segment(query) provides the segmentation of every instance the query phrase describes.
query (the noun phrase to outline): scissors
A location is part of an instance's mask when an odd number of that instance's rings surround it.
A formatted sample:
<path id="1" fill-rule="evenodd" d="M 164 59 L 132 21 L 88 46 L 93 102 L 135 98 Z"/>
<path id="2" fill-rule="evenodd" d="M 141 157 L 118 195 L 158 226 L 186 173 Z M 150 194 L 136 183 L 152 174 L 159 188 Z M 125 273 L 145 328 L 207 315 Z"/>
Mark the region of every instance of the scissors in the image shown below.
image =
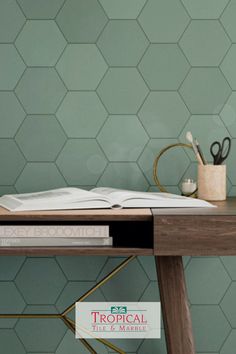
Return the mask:
<path id="1" fill-rule="evenodd" d="M 231 146 L 231 140 L 229 137 L 225 137 L 221 143 L 218 141 L 213 142 L 210 147 L 210 152 L 213 158 L 214 165 L 221 165 L 223 161 L 227 158 L 230 152 Z"/>

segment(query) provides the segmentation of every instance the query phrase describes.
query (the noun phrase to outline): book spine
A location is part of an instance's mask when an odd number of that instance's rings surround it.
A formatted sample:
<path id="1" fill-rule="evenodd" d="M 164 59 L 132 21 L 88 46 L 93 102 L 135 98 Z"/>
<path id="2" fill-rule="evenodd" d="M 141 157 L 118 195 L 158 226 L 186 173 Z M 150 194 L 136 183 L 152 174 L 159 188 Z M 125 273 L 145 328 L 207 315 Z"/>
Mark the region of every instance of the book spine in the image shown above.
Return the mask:
<path id="1" fill-rule="evenodd" d="M 109 225 L 16 225 L 18 226 L 10 225 L 4 225 L 0 227 L 0 237 L 11 237 L 15 238 L 28 237 L 33 237 L 37 238 L 42 237 L 48 238 L 61 237 L 76 237 L 80 238 L 87 237 L 92 237 L 96 238 L 109 237 Z"/>
<path id="2" fill-rule="evenodd" d="M 58 247 L 62 246 L 66 247 L 89 246 L 97 247 L 104 246 L 112 246 L 113 242 L 112 237 L 94 238 L 89 237 L 89 238 L 84 237 L 82 238 L 62 238 L 64 237 L 56 238 L 33 238 L 29 237 L 25 238 L 21 237 L 22 238 L 14 238 L 12 237 L 8 238 L 4 238 L 0 237 L 0 248 L 3 247 Z"/>

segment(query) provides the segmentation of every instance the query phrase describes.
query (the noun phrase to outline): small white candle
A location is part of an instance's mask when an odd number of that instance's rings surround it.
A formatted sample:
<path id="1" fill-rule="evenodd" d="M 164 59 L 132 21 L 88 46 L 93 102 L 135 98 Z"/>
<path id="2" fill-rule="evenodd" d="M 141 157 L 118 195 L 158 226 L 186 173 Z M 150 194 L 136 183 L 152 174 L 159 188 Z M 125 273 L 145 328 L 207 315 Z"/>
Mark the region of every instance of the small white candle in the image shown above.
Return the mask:
<path id="1" fill-rule="evenodd" d="M 182 183 L 181 189 L 183 194 L 185 195 L 189 195 L 193 193 L 196 189 L 197 187 L 196 182 L 193 181 L 195 180 L 189 179 L 184 179 Z"/>

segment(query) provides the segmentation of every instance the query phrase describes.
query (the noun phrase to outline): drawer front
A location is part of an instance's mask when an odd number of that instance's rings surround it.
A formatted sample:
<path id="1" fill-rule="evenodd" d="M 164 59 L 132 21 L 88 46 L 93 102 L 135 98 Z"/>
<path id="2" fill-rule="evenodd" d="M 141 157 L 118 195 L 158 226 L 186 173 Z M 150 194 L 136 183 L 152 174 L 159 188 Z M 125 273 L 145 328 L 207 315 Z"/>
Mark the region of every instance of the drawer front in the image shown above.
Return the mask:
<path id="1" fill-rule="evenodd" d="M 154 215 L 154 254 L 159 255 L 236 255 L 236 216 L 226 216 L 188 215 L 184 216 L 172 215 L 166 216 L 158 215 Z"/>

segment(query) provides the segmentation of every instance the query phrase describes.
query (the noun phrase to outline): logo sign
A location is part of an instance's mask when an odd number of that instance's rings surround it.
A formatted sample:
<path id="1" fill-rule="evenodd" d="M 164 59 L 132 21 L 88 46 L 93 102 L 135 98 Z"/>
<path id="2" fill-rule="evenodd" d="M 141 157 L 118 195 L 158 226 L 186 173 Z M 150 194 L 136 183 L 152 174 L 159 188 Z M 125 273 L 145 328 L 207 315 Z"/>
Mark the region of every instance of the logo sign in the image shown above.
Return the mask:
<path id="1" fill-rule="evenodd" d="M 111 302 L 76 302 L 76 338 L 156 338 L 160 338 L 161 333 L 160 302 L 121 302 L 117 303 Z"/>

